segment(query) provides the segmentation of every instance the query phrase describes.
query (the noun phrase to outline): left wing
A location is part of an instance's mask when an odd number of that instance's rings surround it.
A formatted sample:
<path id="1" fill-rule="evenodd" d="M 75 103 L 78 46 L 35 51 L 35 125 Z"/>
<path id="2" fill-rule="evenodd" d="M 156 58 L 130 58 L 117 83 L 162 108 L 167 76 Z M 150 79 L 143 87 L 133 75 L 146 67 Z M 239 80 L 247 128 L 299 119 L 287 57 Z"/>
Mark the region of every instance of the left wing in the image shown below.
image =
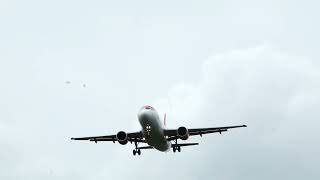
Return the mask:
<path id="1" fill-rule="evenodd" d="M 229 129 L 245 127 L 248 127 L 245 125 L 242 125 L 238 126 L 232 126 L 218 127 L 206 128 L 202 128 L 188 129 L 188 132 L 190 136 L 198 135 L 202 136 L 203 134 L 216 133 L 220 133 L 227 131 Z M 171 141 L 179 138 L 177 134 L 177 129 L 166 129 L 168 130 L 164 130 L 164 135 L 167 136 L 167 140 Z"/>
<path id="2" fill-rule="evenodd" d="M 118 140 L 117 139 L 116 135 L 106 135 L 104 136 L 97 136 L 85 137 L 71 138 L 71 140 L 87 140 L 96 142 L 101 141 L 110 141 L 114 142 Z M 141 131 L 137 132 L 129 133 L 127 134 L 128 138 L 128 141 L 131 142 L 146 142 L 143 140 L 143 136 Z"/>

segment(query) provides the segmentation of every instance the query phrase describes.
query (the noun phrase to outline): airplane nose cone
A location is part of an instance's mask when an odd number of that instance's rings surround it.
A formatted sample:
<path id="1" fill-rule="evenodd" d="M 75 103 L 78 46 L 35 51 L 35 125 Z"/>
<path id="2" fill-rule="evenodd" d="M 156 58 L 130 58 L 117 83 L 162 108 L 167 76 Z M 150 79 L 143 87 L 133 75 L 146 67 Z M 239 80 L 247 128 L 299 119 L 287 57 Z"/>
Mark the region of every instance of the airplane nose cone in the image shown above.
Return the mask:
<path id="1" fill-rule="evenodd" d="M 140 114 L 139 118 L 142 119 L 149 119 L 151 115 L 147 112 L 144 112 L 140 113 Z"/>
<path id="2" fill-rule="evenodd" d="M 145 125 L 152 117 L 152 115 L 150 111 L 144 110 L 140 112 L 138 116 L 139 120 L 141 124 L 141 125 Z"/>

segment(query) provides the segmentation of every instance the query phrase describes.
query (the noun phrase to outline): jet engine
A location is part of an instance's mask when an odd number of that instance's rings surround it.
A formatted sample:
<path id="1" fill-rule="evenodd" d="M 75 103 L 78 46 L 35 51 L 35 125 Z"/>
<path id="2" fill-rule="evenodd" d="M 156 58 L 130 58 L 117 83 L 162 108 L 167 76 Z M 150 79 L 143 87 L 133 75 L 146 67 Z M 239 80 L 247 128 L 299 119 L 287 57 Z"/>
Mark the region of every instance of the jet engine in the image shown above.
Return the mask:
<path id="1" fill-rule="evenodd" d="M 183 127 L 179 127 L 177 131 L 177 135 L 178 135 L 180 139 L 185 140 L 187 140 L 189 137 L 189 133 L 187 128 L 182 126 Z"/>
<path id="2" fill-rule="evenodd" d="M 126 132 L 122 131 L 121 131 L 119 132 L 118 132 L 116 136 L 117 140 L 119 143 L 119 144 L 124 145 L 128 143 L 128 137 Z"/>

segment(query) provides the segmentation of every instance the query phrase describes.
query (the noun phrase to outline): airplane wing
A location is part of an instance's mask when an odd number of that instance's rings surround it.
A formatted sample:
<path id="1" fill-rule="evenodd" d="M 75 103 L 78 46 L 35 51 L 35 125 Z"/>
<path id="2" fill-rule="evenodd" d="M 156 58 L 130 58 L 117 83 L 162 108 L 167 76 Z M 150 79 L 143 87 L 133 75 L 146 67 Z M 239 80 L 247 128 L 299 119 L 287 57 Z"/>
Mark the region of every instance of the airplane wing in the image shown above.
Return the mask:
<path id="1" fill-rule="evenodd" d="M 73 138 L 72 136 L 71 140 L 85 140 L 97 142 L 100 141 L 110 141 L 114 142 L 118 140 L 117 139 L 116 135 L 106 135 L 104 136 L 97 136 L 85 137 L 81 137 Z M 129 133 L 127 133 L 129 143 L 130 142 L 140 142 L 144 143 L 143 136 L 141 131 L 137 132 Z"/>
<path id="2" fill-rule="evenodd" d="M 190 136 L 198 135 L 202 136 L 204 134 L 216 133 L 220 133 L 221 134 L 223 132 L 228 131 L 228 129 L 239 128 L 244 127 L 248 127 L 245 125 L 241 125 L 239 126 L 232 126 L 218 127 L 206 128 L 202 128 L 188 129 L 188 132 Z M 167 140 L 169 141 L 179 139 L 179 136 L 177 134 L 177 129 L 168 129 L 164 130 L 164 135 L 167 136 Z"/>

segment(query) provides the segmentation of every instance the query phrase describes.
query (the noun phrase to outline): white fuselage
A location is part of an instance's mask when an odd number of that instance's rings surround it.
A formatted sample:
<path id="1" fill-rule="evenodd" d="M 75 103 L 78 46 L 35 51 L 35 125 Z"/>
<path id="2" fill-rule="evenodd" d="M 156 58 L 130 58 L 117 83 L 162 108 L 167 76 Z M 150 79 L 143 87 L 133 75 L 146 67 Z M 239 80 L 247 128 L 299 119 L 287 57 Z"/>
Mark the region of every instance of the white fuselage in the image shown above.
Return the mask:
<path id="1" fill-rule="evenodd" d="M 165 138 L 164 133 L 164 127 L 160 120 L 159 116 L 157 112 L 153 107 L 149 106 L 145 106 L 139 111 L 138 116 L 139 122 L 142 127 L 142 131 L 143 135 L 145 138 L 146 143 L 158 150 L 164 152 L 170 150 L 171 146 L 171 143 Z"/>

